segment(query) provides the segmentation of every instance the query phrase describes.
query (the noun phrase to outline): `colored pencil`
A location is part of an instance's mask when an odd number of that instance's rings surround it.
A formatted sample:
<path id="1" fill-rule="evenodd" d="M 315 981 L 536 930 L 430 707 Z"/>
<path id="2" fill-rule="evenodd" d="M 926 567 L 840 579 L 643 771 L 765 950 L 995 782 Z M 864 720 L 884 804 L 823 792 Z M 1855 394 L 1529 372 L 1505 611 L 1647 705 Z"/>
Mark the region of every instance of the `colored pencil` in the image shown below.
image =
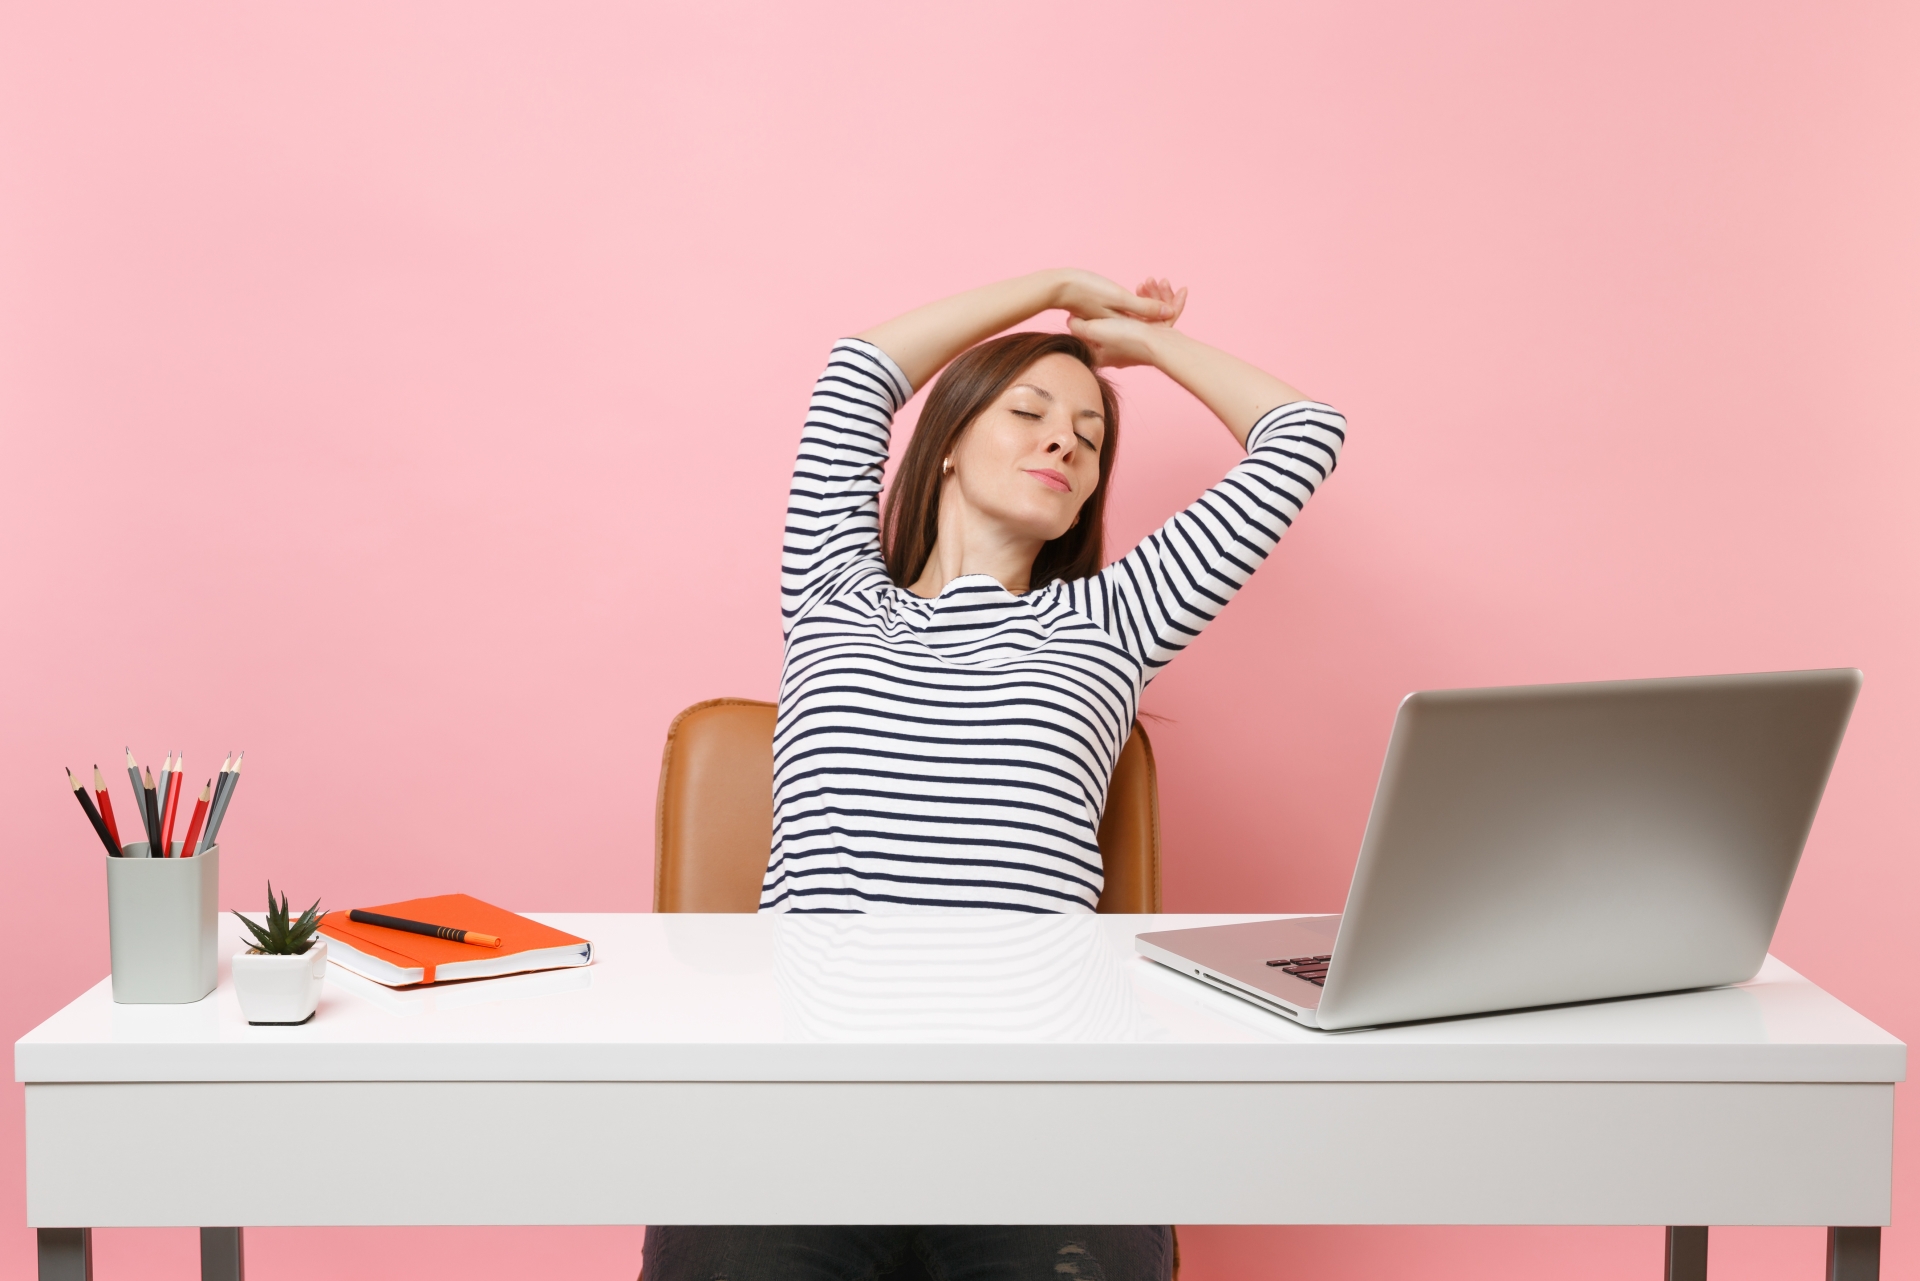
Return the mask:
<path id="1" fill-rule="evenodd" d="M 170 784 L 165 791 L 165 801 L 162 808 L 161 846 L 168 856 L 172 857 L 173 845 L 172 837 L 175 828 L 176 816 L 182 789 L 179 782 L 179 772 L 176 768 L 170 775 Z"/>
<path id="2" fill-rule="evenodd" d="M 126 748 L 126 765 L 132 787 L 135 809 L 148 843 L 150 851 L 156 836 L 152 829 L 147 810 L 143 802 L 143 787 L 140 768 L 137 764 L 131 750 Z"/>
<path id="3" fill-rule="evenodd" d="M 195 805 L 182 849 L 182 857 L 193 857 L 208 812 L 213 786 L 212 780 L 208 780 Z"/>
<path id="4" fill-rule="evenodd" d="M 100 769 L 96 764 L 93 768 L 93 782 L 101 815 L 115 846 L 115 853 L 119 852 L 121 842 L 109 794 Z"/>
<path id="5" fill-rule="evenodd" d="M 212 828 L 212 819 L 215 814 L 224 808 L 224 799 L 230 785 L 233 765 L 233 753 L 229 752 L 216 779 L 210 815 L 210 836 Z"/>
<path id="6" fill-rule="evenodd" d="M 174 755 L 170 752 L 166 757 L 157 779 L 159 786 L 158 804 L 164 822 L 167 813 L 175 775 Z"/>
<path id="7" fill-rule="evenodd" d="M 208 845 L 215 844 L 237 786 L 239 775 L 243 765 L 245 753 L 241 751 L 235 758 L 233 768 L 228 778 L 225 795 L 217 799 L 217 803 L 209 819 L 209 829 L 206 839 Z"/>
<path id="8" fill-rule="evenodd" d="M 118 856 L 119 851 L 93 802 L 87 795 L 81 780 L 73 776 L 69 768 L 67 772 L 73 791 L 97 834 L 112 856 Z"/>
<path id="9" fill-rule="evenodd" d="M 147 818 L 148 830 L 153 834 L 149 844 L 149 857 L 157 858 L 166 857 L 166 850 L 159 844 L 160 821 L 156 787 L 150 767 L 144 770 L 142 798 Z"/>
<path id="10" fill-rule="evenodd" d="M 497 948 L 501 946 L 500 938 L 475 931 L 469 931 L 354 909 L 349 912 L 349 920 L 479 946 Z"/>

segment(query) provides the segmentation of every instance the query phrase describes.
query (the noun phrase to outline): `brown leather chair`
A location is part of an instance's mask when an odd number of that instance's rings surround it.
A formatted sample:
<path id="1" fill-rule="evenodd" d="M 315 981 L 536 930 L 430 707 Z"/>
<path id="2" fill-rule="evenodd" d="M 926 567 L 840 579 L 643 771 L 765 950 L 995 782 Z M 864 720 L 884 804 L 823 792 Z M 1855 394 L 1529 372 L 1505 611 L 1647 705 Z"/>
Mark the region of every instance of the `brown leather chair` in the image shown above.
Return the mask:
<path id="1" fill-rule="evenodd" d="M 698 703 L 679 714 L 669 726 L 660 770 L 656 817 L 655 912 L 755 912 L 771 843 L 774 704 L 723 697 Z M 1115 768 L 1099 836 L 1106 882 L 1097 910 L 1103 913 L 1149 913 L 1161 911 L 1157 785 L 1152 748 L 1144 731 L 1136 724 Z"/>

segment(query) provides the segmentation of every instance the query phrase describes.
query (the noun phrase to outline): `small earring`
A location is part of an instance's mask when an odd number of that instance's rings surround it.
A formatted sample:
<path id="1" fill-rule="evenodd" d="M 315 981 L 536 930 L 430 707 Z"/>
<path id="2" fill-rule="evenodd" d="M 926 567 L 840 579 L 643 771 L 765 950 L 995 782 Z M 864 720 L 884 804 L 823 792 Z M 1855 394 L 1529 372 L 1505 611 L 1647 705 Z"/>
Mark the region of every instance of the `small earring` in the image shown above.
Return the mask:
<path id="1" fill-rule="evenodd" d="M 952 475 L 953 465 L 951 458 L 943 460 L 941 472 L 943 477 Z"/>

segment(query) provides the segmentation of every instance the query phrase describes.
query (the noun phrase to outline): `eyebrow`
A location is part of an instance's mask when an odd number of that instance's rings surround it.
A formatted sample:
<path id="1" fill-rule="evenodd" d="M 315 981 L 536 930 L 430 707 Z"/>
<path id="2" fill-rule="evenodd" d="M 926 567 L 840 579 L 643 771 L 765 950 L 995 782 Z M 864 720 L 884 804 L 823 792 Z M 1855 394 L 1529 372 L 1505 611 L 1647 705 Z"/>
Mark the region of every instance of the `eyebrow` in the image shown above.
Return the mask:
<path id="1" fill-rule="evenodd" d="M 1014 384 L 1014 389 L 1025 389 L 1033 392 L 1049 402 L 1055 400 L 1054 395 L 1045 389 L 1030 383 Z M 1104 425 L 1104 414 L 1097 410 L 1088 409 L 1080 411 L 1078 416 L 1082 418 L 1091 418 L 1099 421 Z"/>

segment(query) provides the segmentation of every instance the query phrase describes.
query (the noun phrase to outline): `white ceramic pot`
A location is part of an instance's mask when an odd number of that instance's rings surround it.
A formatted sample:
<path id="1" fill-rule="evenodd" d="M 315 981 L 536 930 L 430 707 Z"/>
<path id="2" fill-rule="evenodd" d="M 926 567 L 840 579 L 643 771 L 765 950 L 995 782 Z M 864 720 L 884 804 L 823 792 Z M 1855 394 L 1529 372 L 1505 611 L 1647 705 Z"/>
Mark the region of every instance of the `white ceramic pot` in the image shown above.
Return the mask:
<path id="1" fill-rule="evenodd" d="M 244 1015 L 251 1024 L 302 1024 L 314 1014 L 322 991 L 327 959 L 327 941 L 318 937 L 306 953 L 295 955 L 268 955 L 250 951 L 237 952 L 232 959 L 233 982 Z"/>

